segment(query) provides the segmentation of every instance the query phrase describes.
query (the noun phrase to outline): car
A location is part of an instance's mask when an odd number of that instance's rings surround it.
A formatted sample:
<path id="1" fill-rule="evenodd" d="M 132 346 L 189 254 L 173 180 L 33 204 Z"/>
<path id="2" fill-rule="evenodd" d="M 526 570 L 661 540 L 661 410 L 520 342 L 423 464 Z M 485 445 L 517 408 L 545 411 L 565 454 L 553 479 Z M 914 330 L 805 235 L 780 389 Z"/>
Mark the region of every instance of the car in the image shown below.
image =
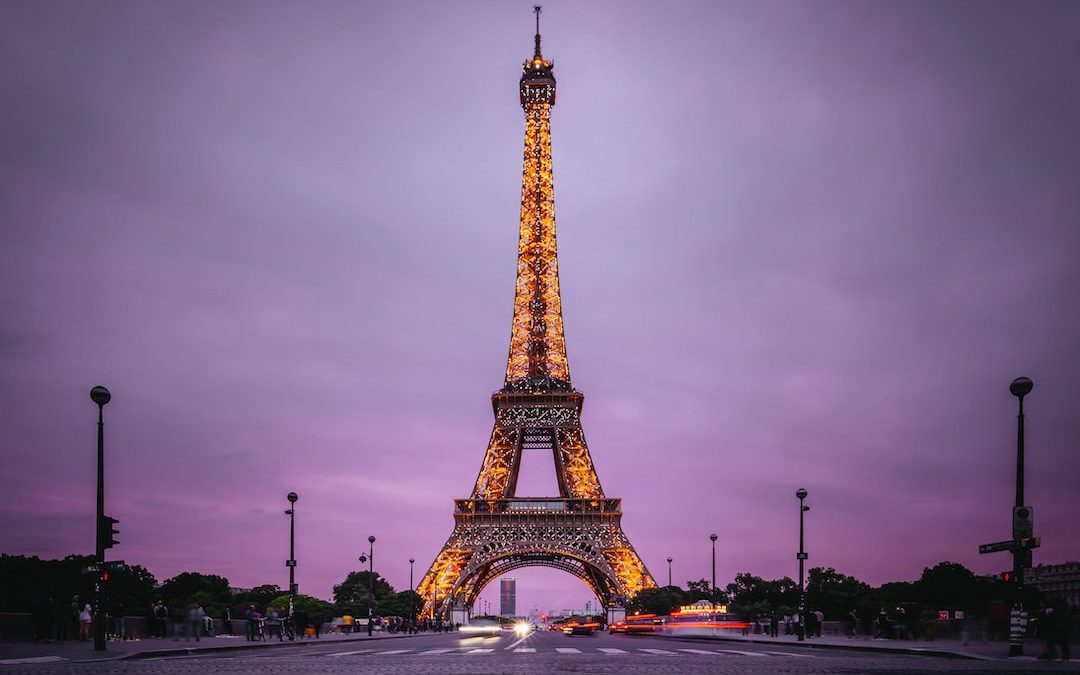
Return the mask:
<path id="1" fill-rule="evenodd" d="M 499 621 L 492 619 L 481 618 L 479 619 L 473 619 L 470 623 L 461 625 L 459 631 L 466 634 L 481 636 L 500 636 L 502 632 L 502 627 Z"/>
<path id="2" fill-rule="evenodd" d="M 568 636 L 577 635 L 593 635 L 598 624 L 590 622 L 591 623 L 583 623 L 571 622 L 563 625 L 563 633 Z"/>
<path id="3" fill-rule="evenodd" d="M 615 621 L 609 625 L 608 630 L 610 634 L 621 633 L 627 633 L 627 625 L 625 621 Z"/>

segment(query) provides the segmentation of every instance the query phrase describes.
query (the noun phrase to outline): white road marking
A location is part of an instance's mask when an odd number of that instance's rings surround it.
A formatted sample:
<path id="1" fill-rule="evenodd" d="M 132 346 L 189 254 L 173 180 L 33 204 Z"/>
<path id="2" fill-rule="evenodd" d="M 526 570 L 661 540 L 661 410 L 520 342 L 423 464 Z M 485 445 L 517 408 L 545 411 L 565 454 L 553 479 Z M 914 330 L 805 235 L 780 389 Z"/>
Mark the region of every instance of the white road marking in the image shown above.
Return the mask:
<path id="1" fill-rule="evenodd" d="M 759 652 L 755 652 L 736 650 L 716 650 L 720 653 L 728 653 L 741 655 L 746 656 L 767 657 L 767 655 L 763 653 Z"/>
<path id="2" fill-rule="evenodd" d="M 494 649 L 488 648 L 478 648 L 465 652 L 465 654 L 485 654 L 490 653 L 494 651 Z"/>
<path id="3" fill-rule="evenodd" d="M 698 649 L 687 649 L 679 649 L 678 651 L 686 652 L 695 654 L 710 655 L 717 655 L 716 652 Z"/>
<path id="4" fill-rule="evenodd" d="M 556 651 L 563 654 L 580 654 L 582 653 L 579 649 L 573 648 L 556 648 Z"/>
<path id="5" fill-rule="evenodd" d="M 611 655 L 626 655 L 630 653 L 627 651 L 615 648 L 600 648 L 598 650 Z"/>
<path id="6" fill-rule="evenodd" d="M 353 655 L 366 653 L 374 650 L 370 649 L 361 649 L 363 650 L 348 651 L 344 652 L 332 653 L 325 655 L 331 657 L 336 657 Z"/>
<path id="7" fill-rule="evenodd" d="M 449 652 L 456 651 L 456 648 L 438 648 L 425 651 L 419 653 L 420 655 L 424 655 L 443 654 Z"/>
<path id="8" fill-rule="evenodd" d="M 641 648 L 640 651 L 642 651 L 657 655 L 674 656 L 678 655 L 674 652 L 665 650 L 657 649 L 645 648 Z"/>
<path id="9" fill-rule="evenodd" d="M 535 653 L 537 649 L 528 647 L 522 647 L 512 650 L 516 653 Z"/>
<path id="10" fill-rule="evenodd" d="M 409 649 L 402 649 L 382 651 L 376 652 L 372 655 L 392 655 L 405 653 L 413 651 L 411 648 Z"/>
<path id="11" fill-rule="evenodd" d="M 772 651 L 767 651 L 764 653 L 782 656 L 788 656 L 804 658 L 814 658 L 814 656 L 809 654 L 797 653 L 786 652 Z"/>

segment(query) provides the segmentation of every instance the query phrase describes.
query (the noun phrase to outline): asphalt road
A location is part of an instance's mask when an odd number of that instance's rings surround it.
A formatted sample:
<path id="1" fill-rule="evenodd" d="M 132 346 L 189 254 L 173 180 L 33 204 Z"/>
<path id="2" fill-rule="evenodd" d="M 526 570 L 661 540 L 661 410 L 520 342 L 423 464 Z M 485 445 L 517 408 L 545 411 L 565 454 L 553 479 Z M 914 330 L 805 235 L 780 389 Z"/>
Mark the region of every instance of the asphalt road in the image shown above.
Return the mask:
<path id="1" fill-rule="evenodd" d="M 198 675 L 206 674 L 267 675 L 290 673 L 321 675 L 351 675 L 355 673 L 427 675 L 531 675 L 535 673 L 613 674 L 714 673 L 788 673 L 797 674 L 840 673 L 958 672 L 973 673 L 1010 672 L 1077 672 L 1077 665 L 1026 660 L 979 661 L 874 653 L 837 651 L 810 647 L 698 641 L 600 634 L 592 636 L 567 636 L 554 632 L 536 632 L 522 639 L 509 632 L 497 637 L 468 637 L 458 634 L 425 635 L 373 642 L 331 643 L 310 642 L 273 649 L 236 651 L 89 663 L 27 664 L 0 666 L 0 674 L 19 673 L 89 675 L 107 674 Z"/>

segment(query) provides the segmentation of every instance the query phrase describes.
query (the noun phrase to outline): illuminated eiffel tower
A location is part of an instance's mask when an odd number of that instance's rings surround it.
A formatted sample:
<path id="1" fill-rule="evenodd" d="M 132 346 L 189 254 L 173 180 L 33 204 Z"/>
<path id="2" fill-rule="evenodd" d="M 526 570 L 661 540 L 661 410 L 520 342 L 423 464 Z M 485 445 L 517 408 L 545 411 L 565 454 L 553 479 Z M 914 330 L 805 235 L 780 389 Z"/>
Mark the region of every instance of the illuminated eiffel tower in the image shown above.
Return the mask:
<path id="1" fill-rule="evenodd" d="M 538 5 L 534 55 L 524 63 L 519 92 L 526 119 L 518 262 L 512 333 L 504 387 L 492 395 L 495 423 L 484 460 L 470 497 L 455 500 L 453 531 L 417 588 L 428 616 L 448 619 L 450 610 L 471 608 L 481 591 L 496 578 L 520 567 L 543 566 L 564 570 L 586 583 L 611 615 L 617 616 L 628 598 L 656 584 L 621 528 L 621 500 L 604 494 L 587 447 L 580 422 L 584 396 L 571 385 L 565 346 L 558 274 L 551 153 L 550 116 L 557 92 L 552 63 L 541 56 Z M 558 497 L 526 497 L 517 495 L 516 486 L 523 452 L 549 452 L 554 460 Z"/>

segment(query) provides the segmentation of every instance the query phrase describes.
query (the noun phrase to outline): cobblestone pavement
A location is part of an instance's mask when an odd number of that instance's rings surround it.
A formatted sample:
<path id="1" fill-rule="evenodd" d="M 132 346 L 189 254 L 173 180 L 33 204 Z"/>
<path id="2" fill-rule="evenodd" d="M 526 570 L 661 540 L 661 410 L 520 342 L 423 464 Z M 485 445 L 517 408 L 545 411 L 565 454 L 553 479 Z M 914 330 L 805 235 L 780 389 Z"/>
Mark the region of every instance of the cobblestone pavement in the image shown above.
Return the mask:
<path id="1" fill-rule="evenodd" d="M 961 673 L 1007 673 L 1080 672 L 1080 664 L 1038 661 L 1032 658 L 987 661 L 865 652 L 843 652 L 790 645 L 738 644 L 600 635 L 567 637 L 556 633 L 535 633 L 522 640 L 509 635 L 497 638 L 463 638 L 456 635 L 425 635 L 391 641 L 290 644 L 279 648 L 89 662 L 67 662 L 0 665 L 0 674 L 13 673 L 91 675 L 108 674 L 191 675 L 276 675 L 281 674 L 344 675 L 357 673 L 427 675 L 531 675 L 540 672 L 590 674 L 740 673 L 849 674 L 956 672 Z"/>

